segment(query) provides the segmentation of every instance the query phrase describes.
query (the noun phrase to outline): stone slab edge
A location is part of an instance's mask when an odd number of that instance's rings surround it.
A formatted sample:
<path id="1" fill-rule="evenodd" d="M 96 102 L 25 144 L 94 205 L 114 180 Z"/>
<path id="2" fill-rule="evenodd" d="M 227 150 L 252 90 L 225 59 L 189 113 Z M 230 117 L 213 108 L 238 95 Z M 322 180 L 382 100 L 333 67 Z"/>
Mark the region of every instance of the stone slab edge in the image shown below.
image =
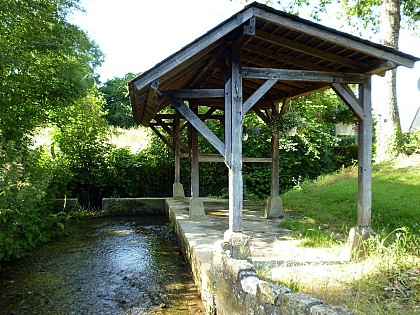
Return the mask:
<path id="1" fill-rule="evenodd" d="M 193 244 L 188 237 L 185 230 L 186 224 L 182 224 L 189 218 L 188 214 L 182 215 L 176 210 L 176 206 L 170 205 L 170 200 L 166 200 L 166 208 L 167 216 L 170 222 L 174 227 L 175 233 L 182 251 L 186 259 L 190 264 L 196 285 L 207 314 L 215 314 L 214 300 L 214 296 L 212 288 L 213 286 L 210 281 L 210 266 L 209 259 L 202 254 L 200 254 L 196 248 L 196 244 Z"/>

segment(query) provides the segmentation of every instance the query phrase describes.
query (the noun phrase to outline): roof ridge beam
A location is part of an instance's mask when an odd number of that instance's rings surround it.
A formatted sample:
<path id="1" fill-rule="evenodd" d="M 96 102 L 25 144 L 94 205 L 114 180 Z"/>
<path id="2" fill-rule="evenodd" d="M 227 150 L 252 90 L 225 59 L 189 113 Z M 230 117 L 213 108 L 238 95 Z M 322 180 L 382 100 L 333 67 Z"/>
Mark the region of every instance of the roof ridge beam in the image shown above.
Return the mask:
<path id="1" fill-rule="evenodd" d="M 334 82 L 347 83 L 363 83 L 365 78 L 364 74 L 321 71 L 294 70 L 282 69 L 268 68 L 264 68 L 242 67 L 242 78 L 263 79 L 269 80 L 274 79 L 281 81 L 294 81 L 317 82 L 326 82 L 330 83 Z"/>

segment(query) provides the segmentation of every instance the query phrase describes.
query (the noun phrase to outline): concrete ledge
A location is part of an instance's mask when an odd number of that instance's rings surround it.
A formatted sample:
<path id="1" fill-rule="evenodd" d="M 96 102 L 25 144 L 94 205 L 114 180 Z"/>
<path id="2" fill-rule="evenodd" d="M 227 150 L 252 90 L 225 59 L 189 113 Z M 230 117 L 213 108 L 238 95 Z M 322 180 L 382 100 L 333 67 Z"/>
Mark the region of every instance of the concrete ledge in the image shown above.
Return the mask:
<path id="1" fill-rule="evenodd" d="M 227 218 L 207 216 L 206 220 L 199 222 L 189 220 L 188 199 L 183 200 L 166 199 L 166 209 L 169 220 L 173 225 L 182 250 L 191 267 L 197 287 L 202 299 L 207 314 L 228 315 L 240 315 L 244 314 L 259 315 L 352 315 L 352 311 L 339 307 L 324 305 L 320 300 L 303 293 L 293 293 L 289 288 L 265 281 L 260 279 L 256 273 L 254 265 L 246 260 L 232 259 L 230 250 L 223 246 Z M 213 201 L 207 200 L 207 205 Z M 273 220 L 267 220 L 268 224 Z"/>
<path id="2" fill-rule="evenodd" d="M 128 214 L 161 215 L 165 214 L 165 198 L 102 198 L 102 211 L 114 214 Z"/>

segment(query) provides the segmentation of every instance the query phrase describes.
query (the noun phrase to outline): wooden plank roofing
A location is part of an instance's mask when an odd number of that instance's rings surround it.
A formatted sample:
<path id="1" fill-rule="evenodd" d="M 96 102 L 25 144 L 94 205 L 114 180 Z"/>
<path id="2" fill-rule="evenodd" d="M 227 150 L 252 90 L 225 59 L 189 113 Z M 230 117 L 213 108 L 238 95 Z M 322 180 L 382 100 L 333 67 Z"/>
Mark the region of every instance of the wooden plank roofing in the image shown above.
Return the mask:
<path id="1" fill-rule="evenodd" d="M 159 111 L 171 104 L 164 94 L 175 90 L 180 93 L 185 89 L 207 89 L 209 97 L 200 97 L 200 104 L 223 109 L 224 103 L 223 92 L 228 64 L 229 53 L 233 45 L 240 45 L 242 53 L 241 60 L 244 68 L 243 79 L 243 99 L 247 99 L 266 81 L 258 78 L 259 68 L 280 69 L 273 74 L 276 81 L 261 100 L 256 104 L 260 109 L 271 108 L 273 102 L 292 98 L 329 87 L 329 81 L 321 82 L 315 78 L 310 78 L 310 71 L 325 72 L 326 77 L 335 72 L 337 83 L 342 79 L 348 83 L 358 83 L 364 75 L 381 74 L 385 71 L 400 66 L 413 67 L 418 58 L 384 46 L 338 31 L 254 2 L 205 34 L 155 66 L 129 82 L 129 90 L 133 113 L 136 123 L 147 126 Z M 280 80 L 284 73 L 300 75 L 305 80 L 293 81 Z"/>

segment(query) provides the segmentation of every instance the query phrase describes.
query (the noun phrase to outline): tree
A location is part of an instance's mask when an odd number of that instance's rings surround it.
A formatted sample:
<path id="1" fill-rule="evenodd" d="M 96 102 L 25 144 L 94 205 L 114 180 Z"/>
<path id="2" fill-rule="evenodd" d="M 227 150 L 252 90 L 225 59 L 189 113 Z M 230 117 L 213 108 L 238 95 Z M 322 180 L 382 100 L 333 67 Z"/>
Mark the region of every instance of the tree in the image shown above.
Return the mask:
<path id="1" fill-rule="evenodd" d="M 361 29 L 370 28 L 375 33 L 379 33 L 380 37 L 379 39 L 382 44 L 392 48 L 398 49 L 399 34 L 402 26 L 411 27 L 415 27 L 420 20 L 420 2 L 413 0 L 319 0 L 315 1 L 305 0 L 291 0 L 289 1 L 278 1 L 278 3 L 283 10 L 296 14 L 305 7 L 309 7 L 312 10 L 311 15 L 316 20 L 320 20 L 323 13 L 328 19 L 327 11 L 335 4 L 341 4 L 344 13 L 343 15 L 349 24 L 354 27 Z M 386 77 L 387 93 L 387 101 L 384 105 L 385 118 L 377 122 L 382 131 L 377 133 L 377 160 L 386 159 L 398 152 L 401 146 L 402 136 L 400 119 L 397 101 L 396 86 L 396 70 L 387 71 Z"/>
<path id="2" fill-rule="evenodd" d="M 14 140 L 20 143 L 34 127 L 40 126 L 51 118 L 51 114 L 59 108 L 67 106 L 77 99 L 87 94 L 87 92 L 95 83 L 94 70 L 102 61 L 102 55 L 95 43 L 78 27 L 69 23 L 66 18 L 72 10 L 79 9 L 78 4 L 79 0 L 27 0 L 23 1 L 9 0 L 1 0 L 0 6 L 0 141 Z"/>
<path id="3" fill-rule="evenodd" d="M 106 120 L 108 121 L 110 125 L 126 128 L 135 126 L 134 122 L 131 108 L 128 96 L 127 84 L 129 80 L 133 78 L 136 75 L 132 73 L 127 73 L 124 77 L 118 78 L 116 77 L 112 79 L 105 82 L 100 88 L 100 90 L 104 95 L 106 102 L 104 106 Z"/>

